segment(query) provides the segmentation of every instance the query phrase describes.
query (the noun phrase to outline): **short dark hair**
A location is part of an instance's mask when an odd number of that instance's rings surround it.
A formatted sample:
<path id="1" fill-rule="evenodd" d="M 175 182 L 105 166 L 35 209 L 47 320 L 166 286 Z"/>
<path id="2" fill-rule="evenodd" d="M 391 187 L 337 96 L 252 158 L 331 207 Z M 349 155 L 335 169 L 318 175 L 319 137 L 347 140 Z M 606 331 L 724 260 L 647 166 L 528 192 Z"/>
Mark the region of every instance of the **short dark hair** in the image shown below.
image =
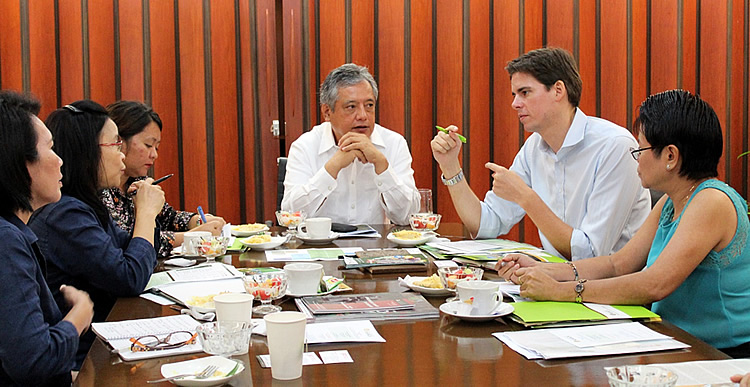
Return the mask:
<path id="1" fill-rule="evenodd" d="M 121 138 L 126 141 L 143 131 L 147 125 L 153 122 L 157 124 L 159 130 L 162 130 L 162 122 L 158 114 L 150 107 L 138 101 L 118 101 L 107 106 L 108 114 L 118 127 L 118 131 Z"/>
<path id="2" fill-rule="evenodd" d="M 319 93 L 320 105 L 328 105 L 333 111 L 335 108 L 335 104 L 338 99 L 338 88 L 356 85 L 364 81 L 368 82 L 372 89 L 374 98 L 377 102 L 379 92 L 377 84 L 373 77 L 365 66 L 360 66 L 352 63 L 348 63 L 340 66 L 329 73 L 321 85 Z"/>
<path id="3" fill-rule="evenodd" d="M 98 197 L 99 183 L 99 170 L 101 163 L 101 149 L 99 145 L 99 135 L 108 118 L 106 109 L 96 102 L 89 100 L 80 100 L 53 111 L 45 121 L 54 138 L 54 150 L 63 161 L 62 169 L 63 179 L 62 193 L 76 198 L 93 208 L 102 225 L 106 225 L 109 215 L 105 206 Z"/>
<path id="4" fill-rule="evenodd" d="M 717 166 L 723 151 L 723 140 L 720 121 L 712 107 L 698 96 L 684 90 L 670 90 L 649 96 L 641 105 L 633 127 L 634 134 L 642 133 L 649 144 L 653 147 L 652 151 L 658 156 L 665 147 L 671 144 L 676 146 L 682 159 L 679 175 L 695 180 L 718 176 Z"/>
<path id="5" fill-rule="evenodd" d="M 579 106 L 582 90 L 582 81 L 574 58 L 569 52 L 561 48 L 553 47 L 547 47 L 530 51 L 512 60 L 507 63 L 506 69 L 511 77 L 517 73 L 525 73 L 533 76 L 536 80 L 545 85 L 548 91 L 558 80 L 563 82 L 566 88 L 569 102 L 575 107 Z"/>
<path id="6" fill-rule="evenodd" d="M 32 198 L 31 187 L 32 179 L 28 171 L 27 163 L 32 163 L 37 161 L 39 157 L 37 146 L 38 138 L 32 120 L 32 115 L 38 114 L 41 105 L 34 97 L 3 89 L 0 93 L 0 215 L 9 216 L 20 210 L 29 212 L 33 211 L 31 203 Z"/>

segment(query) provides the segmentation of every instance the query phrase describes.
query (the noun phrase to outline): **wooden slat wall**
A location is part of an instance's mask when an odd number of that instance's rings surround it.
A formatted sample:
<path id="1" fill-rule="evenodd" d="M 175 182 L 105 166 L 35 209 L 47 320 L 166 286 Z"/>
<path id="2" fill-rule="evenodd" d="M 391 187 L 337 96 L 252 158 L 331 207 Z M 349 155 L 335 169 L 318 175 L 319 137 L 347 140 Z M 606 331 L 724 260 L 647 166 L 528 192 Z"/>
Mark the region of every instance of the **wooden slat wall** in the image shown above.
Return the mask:
<path id="1" fill-rule="evenodd" d="M 277 66 L 276 3 L 281 0 L 11 0 L 0 2 L 0 87 L 33 92 L 44 102 L 42 118 L 59 105 L 87 97 L 106 105 L 118 99 L 137 99 L 152 104 L 164 120 L 163 140 L 154 174 L 176 173 L 179 177 L 163 184 L 170 204 L 193 211 L 199 204 L 235 223 L 271 219 L 276 205 L 276 157 L 285 154 L 293 140 L 320 121 L 317 90 L 328 71 L 349 60 L 369 67 L 379 82 L 381 94 L 377 114 L 379 123 L 405 135 L 413 153 L 416 185 L 434 189 L 435 207 L 450 222 L 458 219 L 432 159 L 429 144 L 435 125 L 457 124 L 470 139 L 461 156 L 472 188 L 482 198 L 492 182 L 484 165 L 488 160 L 508 167 L 527 134 L 523 132 L 512 109 L 506 62 L 525 51 L 547 45 L 567 48 L 577 58 L 584 83 L 581 107 L 588 115 L 597 115 L 629 127 L 641 101 L 651 93 L 679 87 L 700 93 L 718 112 L 725 134 L 725 152 L 719 174 L 746 197 L 748 190 L 748 159 L 736 160 L 736 155 L 748 149 L 749 84 L 748 63 L 748 1 L 740 0 L 701 1 L 697 0 L 464 0 L 460 1 L 408 0 L 401 2 L 370 0 L 288 0 L 282 2 L 284 68 Z M 286 133 L 277 139 L 268 130 L 279 113 L 278 75 L 284 76 L 283 97 Z M 527 221 L 512 230 L 508 237 L 539 243 L 534 225 Z"/>

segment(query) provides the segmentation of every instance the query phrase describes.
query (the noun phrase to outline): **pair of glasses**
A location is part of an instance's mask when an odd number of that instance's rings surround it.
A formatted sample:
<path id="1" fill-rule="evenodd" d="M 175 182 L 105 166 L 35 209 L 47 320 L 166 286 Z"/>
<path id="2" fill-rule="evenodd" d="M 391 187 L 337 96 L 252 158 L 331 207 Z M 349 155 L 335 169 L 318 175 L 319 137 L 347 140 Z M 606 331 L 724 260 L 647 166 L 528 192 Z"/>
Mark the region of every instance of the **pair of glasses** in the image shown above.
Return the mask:
<path id="1" fill-rule="evenodd" d="M 140 352 L 173 349 L 192 344 L 196 342 L 197 334 L 186 331 L 175 331 L 162 338 L 160 338 L 154 335 L 148 335 L 130 339 L 132 352 Z"/>
<path id="2" fill-rule="evenodd" d="M 106 147 L 117 147 L 115 148 L 119 153 L 122 149 L 123 141 L 120 139 L 117 140 L 119 141 L 112 143 L 104 143 L 98 144 L 99 146 Z"/>
<path id="3" fill-rule="evenodd" d="M 649 146 L 651 147 L 646 147 L 637 149 L 631 148 L 630 151 L 631 155 L 636 161 L 640 158 L 641 152 L 652 149 L 655 147 L 653 146 Z"/>

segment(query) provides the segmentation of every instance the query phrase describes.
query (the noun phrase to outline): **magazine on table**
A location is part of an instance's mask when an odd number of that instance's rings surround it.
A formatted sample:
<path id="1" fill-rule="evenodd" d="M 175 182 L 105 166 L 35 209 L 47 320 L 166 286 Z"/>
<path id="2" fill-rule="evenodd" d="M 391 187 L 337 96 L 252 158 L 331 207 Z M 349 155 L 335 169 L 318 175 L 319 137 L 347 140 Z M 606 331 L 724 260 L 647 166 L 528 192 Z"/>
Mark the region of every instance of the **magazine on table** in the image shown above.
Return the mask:
<path id="1" fill-rule="evenodd" d="M 414 248 L 410 249 L 382 249 L 362 251 L 356 252 L 354 256 L 350 255 L 344 256 L 344 262 L 346 269 L 382 266 L 408 265 L 425 266 L 429 262 L 419 249 Z"/>
<path id="2" fill-rule="evenodd" d="M 376 293 L 314 297 L 304 297 L 295 300 L 298 309 L 307 316 L 308 321 L 323 322 L 334 321 L 361 320 L 365 319 L 375 321 L 423 319 L 439 318 L 439 311 L 434 307 L 419 293 Z M 362 301 L 363 297 L 372 301 L 383 302 L 387 300 L 396 301 L 397 308 L 381 309 L 347 309 L 343 312 L 323 313 L 315 314 L 309 306 L 311 304 L 315 305 L 326 304 L 356 304 Z M 410 307 L 402 307 L 401 305 L 410 305 Z"/>

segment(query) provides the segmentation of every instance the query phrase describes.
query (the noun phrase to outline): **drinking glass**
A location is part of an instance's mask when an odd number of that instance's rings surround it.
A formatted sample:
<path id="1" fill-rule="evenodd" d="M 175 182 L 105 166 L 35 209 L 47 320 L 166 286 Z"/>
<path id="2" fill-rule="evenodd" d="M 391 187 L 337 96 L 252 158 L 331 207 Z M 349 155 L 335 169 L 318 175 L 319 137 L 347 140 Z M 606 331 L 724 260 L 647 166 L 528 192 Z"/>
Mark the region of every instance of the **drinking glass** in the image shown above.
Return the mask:
<path id="1" fill-rule="evenodd" d="M 190 241 L 198 255 L 205 258 L 207 262 L 214 262 L 216 257 L 225 254 L 229 243 L 230 238 L 221 236 L 210 236 L 206 237 L 201 237 Z"/>
<path id="2" fill-rule="evenodd" d="M 260 300 L 261 304 L 253 308 L 253 313 L 259 315 L 264 315 L 280 311 L 280 307 L 272 304 L 272 300 L 283 297 L 286 293 L 288 282 L 286 274 L 282 271 L 277 273 L 266 273 L 250 275 L 246 275 L 243 279 L 244 286 L 247 293 L 252 294 L 256 300 Z"/>
<path id="3" fill-rule="evenodd" d="M 288 229 L 287 234 L 294 236 L 296 235 L 296 227 L 306 219 L 306 213 L 301 210 L 299 211 L 276 211 L 276 215 L 277 219 L 279 225 Z"/>
<path id="4" fill-rule="evenodd" d="M 252 326 L 246 322 L 238 321 L 217 321 L 215 322 L 205 323 L 197 327 L 198 337 L 202 345 L 204 352 L 214 355 L 225 357 L 229 357 L 233 355 L 243 354 L 248 352 L 252 330 Z"/>
<path id="5" fill-rule="evenodd" d="M 419 214 L 433 214 L 432 199 L 432 193 L 431 189 L 423 188 L 418 189 L 420 197 L 420 207 Z"/>
<path id="6" fill-rule="evenodd" d="M 460 300 L 456 291 L 456 286 L 458 282 L 476 280 L 481 280 L 483 275 L 483 268 L 457 267 L 443 267 L 438 269 L 438 274 L 445 289 L 456 292 L 456 296 L 446 299 L 446 302 L 452 302 Z"/>

